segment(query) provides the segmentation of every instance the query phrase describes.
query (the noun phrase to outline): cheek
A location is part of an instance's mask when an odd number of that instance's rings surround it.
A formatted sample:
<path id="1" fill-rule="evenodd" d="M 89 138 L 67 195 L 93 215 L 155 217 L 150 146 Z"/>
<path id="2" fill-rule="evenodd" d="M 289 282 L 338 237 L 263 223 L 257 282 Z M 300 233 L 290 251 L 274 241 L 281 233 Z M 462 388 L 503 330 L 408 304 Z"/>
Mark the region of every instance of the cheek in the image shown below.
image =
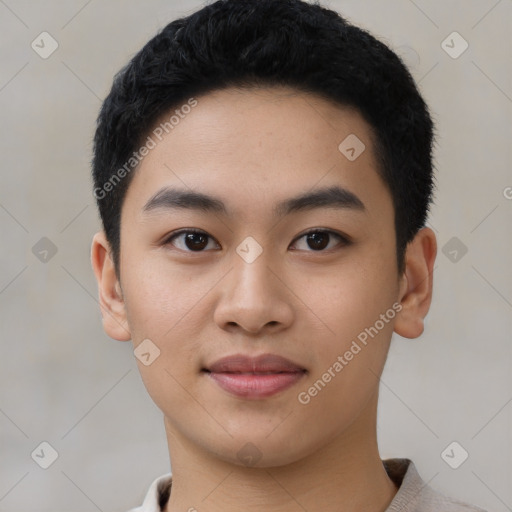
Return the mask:
<path id="1" fill-rule="evenodd" d="M 331 279 L 324 280 L 322 288 L 311 286 L 308 295 L 308 303 L 317 315 L 329 327 L 324 329 L 325 335 L 317 339 L 317 352 L 318 362 L 314 379 L 321 378 L 329 369 L 336 374 L 331 388 L 339 388 L 341 394 L 348 389 L 357 389 L 363 395 L 373 387 L 385 363 L 396 315 L 396 300 L 398 292 L 394 262 L 383 258 L 377 258 L 371 255 L 380 253 L 372 250 L 370 257 L 362 255 L 357 264 L 331 273 Z M 333 399 L 337 400 L 341 397 L 337 394 Z M 343 358 L 342 363 L 338 359 L 339 355 Z M 338 366 L 332 368 L 338 360 Z M 339 363 L 344 367 L 341 371 Z"/>
<path id="2" fill-rule="evenodd" d="M 303 393 L 298 399 L 307 409 L 309 417 L 323 418 L 334 436 L 339 430 L 341 425 L 347 425 L 361 412 L 378 388 L 379 378 L 386 360 L 396 312 L 393 308 L 394 300 L 392 283 L 380 282 L 377 275 L 367 275 L 368 279 L 362 279 L 360 274 L 352 273 L 323 289 L 325 293 L 311 297 L 318 305 L 318 316 L 322 318 L 329 327 L 328 334 L 318 337 L 315 343 L 317 359 L 314 370 L 299 391 Z"/>
<path id="3" fill-rule="evenodd" d="M 173 298 L 171 289 L 153 273 L 144 268 L 139 269 L 133 268 L 129 274 L 125 272 L 123 287 L 125 295 L 125 304 L 128 322 L 135 342 L 141 337 L 155 339 L 161 337 L 162 329 L 168 324 L 167 329 L 171 327 L 173 321 L 171 304 L 176 302 Z"/>
<path id="4" fill-rule="evenodd" d="M 151 340 L 161 353 L 151 366 L 146 366 L 138 361 L 140 372 L 147 386 L 155 385 L 155 391 L 159 391 L 158 380 L 172 381 L 171 375 L 181 381 L 190 377 L 190 369 L 197 365 L 197 356 L 201 347 L 202 334 L 212 314 L 208 300 L 208 293 L 219 279 L 217 275 L 191 276 L 182 270 L 178 271 L 161 258 L 153 258 L 149 255 L 139 260 L 139 264 L 134 260 L 132 265 L 127 264 L 124 274 L 123 287 L 128 324 L 131 330 L 134 349 L 145 339 Z"/>
<path id="5" fill-rule="evenodd" d="M 133 346 L 134 350 L 145 340 L 151 340 L 151 350 L 159 354 L 148 366 L 137 358 L 137 366 L 146 389 L 156 405 L 163 410 L 185 408 L 190 397 L 186 391 L 193 376 L 191 370 L 196 368 L 201 328 L 198 315 L 198 303 L 204 292 L 201 286 L 186 287 L 187 280 L 181 279 L 176 275 L 170 276 L 156 266 L 149 263 L 148 258 L 143 266 L 130 268 L 131 272 L 126 272 L 124 286 L 127 319 L 132 333 Z"/>
<path id="6" fill-rule="evenodd" d="M 172 336 L 173 330 L 178 330 L 186 323 L 187 315 L 193 313 L 208 288 L 208 282 L 214 280 L 206 278 L 202 280 L 189 278 L 186 273 L 180 272 L 170 265 L 162 264 L 162 258 L 154 258 L 146 256 L 131 264 L 127 261 L 123 277 L 123 288 L 128 319 L 131 330 L 139 336 L 165 340 Z M 184 324 L 180 323 L 185 320 Z"/>
<path id="7" fill-rule="evenodd" d="M 340 339 L 344 338 L 348 339 L 355 336 L 366 327 L 373 325 L 380 315 L 390 308 L 396 299 L 398 292 L 398 282 L 395 278 L 394 267 L 379 261 L 365 261 L 361 258 L 357 264 L 333 269 L 324 277 L 303 287 L 308 292 L 303 296 L 307 297 L 306 302 L 317 316 L 322 319 L 330 331 L 330 335 Z"/>

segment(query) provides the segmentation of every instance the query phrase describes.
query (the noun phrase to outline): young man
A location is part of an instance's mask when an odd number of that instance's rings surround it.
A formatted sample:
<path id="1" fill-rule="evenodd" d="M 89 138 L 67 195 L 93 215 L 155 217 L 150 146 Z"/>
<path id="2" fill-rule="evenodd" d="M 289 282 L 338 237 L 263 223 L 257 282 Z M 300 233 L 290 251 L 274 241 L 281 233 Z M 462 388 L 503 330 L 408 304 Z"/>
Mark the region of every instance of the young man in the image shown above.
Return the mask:
<path id="1" fill-rule="evenodd" d="M 436 236 L 425 224 L 433 190 L 432 159 L 433 125 L 426 106 L 404 64 L 388 47 L 328 9 L 298 0 L 221 0 L 167 26 L 118 74 L 101 110 L 95 137 L 93 168 L 95 192 L 104 229 L 92 241 L 92 262 L 98 283 L 104 328 L 113 339 L 131 341 L 147 391 L 163 413 L 173 474 L 156 478 L 138 512 L 216 511 L 475 511 L 480 509 L 440 495 L 423 483 L 411 459 L 380 459 L 377 443 L 376 424 L 379 383 L 393 332 L 408 338 L 420 337 L 432 297 L 432 273 L 436 252 Z"/>

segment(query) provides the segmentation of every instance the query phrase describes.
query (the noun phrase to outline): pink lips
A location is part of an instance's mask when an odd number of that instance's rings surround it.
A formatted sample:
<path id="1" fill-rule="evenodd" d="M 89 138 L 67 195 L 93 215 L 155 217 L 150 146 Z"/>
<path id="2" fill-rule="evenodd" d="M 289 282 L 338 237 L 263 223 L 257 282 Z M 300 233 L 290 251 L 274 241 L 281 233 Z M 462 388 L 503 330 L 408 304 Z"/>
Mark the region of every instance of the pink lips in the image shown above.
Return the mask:
<path id="1" fill-rule="evenodd" d="M 273 354 L 264 354 L 258 357 L 251 357 L 239 354 L 219 359 L 204 370 L 222 389 L 236 396 L 248 399 L 259 399 L 271 396 L 288 388 L 300 380 L 305 375 L 306 370 L 287 359 Z"/>

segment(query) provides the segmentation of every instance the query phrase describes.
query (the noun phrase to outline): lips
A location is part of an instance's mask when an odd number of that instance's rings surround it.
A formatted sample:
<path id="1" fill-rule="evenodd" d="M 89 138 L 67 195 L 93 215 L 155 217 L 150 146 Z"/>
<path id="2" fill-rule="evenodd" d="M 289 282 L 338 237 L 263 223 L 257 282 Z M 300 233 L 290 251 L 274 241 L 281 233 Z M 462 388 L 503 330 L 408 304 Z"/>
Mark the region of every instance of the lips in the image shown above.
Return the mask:
<path id="1" fill-rule="evenodd" d="M 291 361 L 281 356 L 270 354 L 264 354 L 257 357 L 251 357 L 240 354 L 226 357 L 218 360 L 205 369 L 211 372 L 218 373 L 270 373 L 289 372 L 306 371 Z"/>
<path id="2" fill-rule="evenodd" d="M 306 369 L 283 357 L 272 354 L 264 354 L 257 357 L 251 357 L 240 354 L 236 354 L 218 360 L 202 370 L 217 384 L 224 390 L 238 397 L 249 399 L 260 399 L 272 396 L 290 387 L 296 383 L 307 373 Z"/>

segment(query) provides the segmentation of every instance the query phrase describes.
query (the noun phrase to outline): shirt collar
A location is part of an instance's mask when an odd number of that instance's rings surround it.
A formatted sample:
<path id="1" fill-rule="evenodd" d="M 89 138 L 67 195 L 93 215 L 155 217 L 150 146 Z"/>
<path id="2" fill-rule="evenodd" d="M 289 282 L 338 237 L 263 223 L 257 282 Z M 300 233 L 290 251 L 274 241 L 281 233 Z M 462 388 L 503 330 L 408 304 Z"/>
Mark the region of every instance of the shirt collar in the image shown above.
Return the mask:
<path id="1" fill-rule="evenodd" d="M 395 512 L 407 510 L 407 506 L 427 484 L 425 484 L 418 473 L 414 464 L 410 459 L 402 458 L 397 458 L 393 459 L 387 459 L 382 461 L 386 472 L 399 490 L 385 512 Z M 169 472 L 158 477 L 151 483 L 141 507 L 134 509 L 128 512 L 162 512 L 164 507 L 168 500 L 170 492 L 172 480 L 172 474 Z"/>

